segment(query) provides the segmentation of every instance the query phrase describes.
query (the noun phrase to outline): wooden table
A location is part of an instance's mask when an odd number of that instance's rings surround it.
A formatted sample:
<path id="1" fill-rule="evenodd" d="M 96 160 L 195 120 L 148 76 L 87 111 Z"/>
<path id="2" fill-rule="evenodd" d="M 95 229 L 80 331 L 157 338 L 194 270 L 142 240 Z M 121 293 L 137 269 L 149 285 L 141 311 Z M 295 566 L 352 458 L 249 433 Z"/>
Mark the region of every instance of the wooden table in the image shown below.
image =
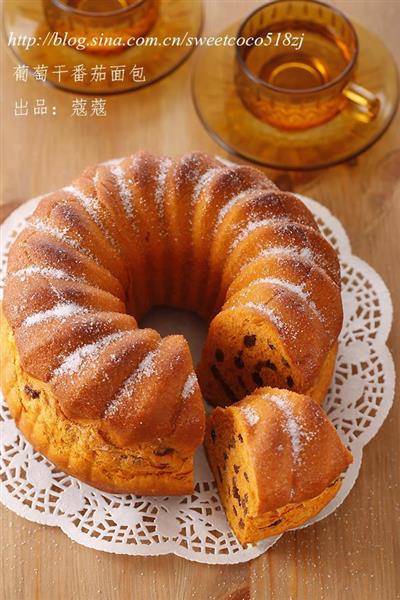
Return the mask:
<path id="1" fill-rule="evenodd" d="M 380 432 L 365 450 L 361 472 L 353 491 L 336 513 L 313 527 L 284 535 L 269 552 L 248 564 L 221 567 L 197 564 L 172 556 L 148 558 L 118 556 L 93 551 L 72 542 L 58 529 L 29 523 L 1 506 L 1 530 L 2 560 L 0 597 L 6 600 L 90 600 L 94 599 L 175 600 L 207 599 L 296 600 L 393 600 L 400 597 L 399 539 L 395 529 L 399 513 L 399 444 L 400 408 L 395 405 Z M 71 96 L 33 81 L 23 87 L 13 80 L 13 62 L 3 47 L 2 63 L 4 127 L 2 217 L 14 206 L 31 197 L 65 184 L 87 164 L 129 154 L 142 147 L 174 155 L 194 149 L 223 154 L 201 126 L 193 108 L 190 91 L 190 79 L 193 57 L 169 78 L 141 92 L 108 99 L 108 119 L 70 119 Z M 399 113 L 393 125 L 374 147 L 351 163 L 306 176 L 271 173 L 282 184 L 324 202 L 339 218 L 349 234 L 354 252 L 377 269 L 390 289 L 395 306 L 400 310 L 399 243 L 400 213 L 400 117 Z M 397 0 L 343 0 L 334 4 L 382 37 L 393 54 L 400 58 L 399 28 L 400 6 Z M 210 34 L 216 34 L 232 21 L 242 17 L 261 3 L 248 0 L 216 0 L 207 4 L 205 31 Z M 12 114 L 15 100 L 21 95 L 32 101 L 44 97 L 50 106 L 57 105 L 57 116 L 16 118 Z M 400 355 L 400 322 L 396 314 L 389 345 L 397 363 Z"/>

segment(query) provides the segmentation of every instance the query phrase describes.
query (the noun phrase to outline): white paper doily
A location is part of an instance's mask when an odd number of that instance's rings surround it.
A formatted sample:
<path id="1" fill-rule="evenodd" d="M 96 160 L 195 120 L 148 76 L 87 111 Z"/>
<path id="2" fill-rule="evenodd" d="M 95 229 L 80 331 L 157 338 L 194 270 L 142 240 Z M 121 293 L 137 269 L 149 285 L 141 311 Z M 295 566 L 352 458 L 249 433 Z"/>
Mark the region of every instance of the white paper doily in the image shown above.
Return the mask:
<path id="1" fill-rule="evenodd" d="M 202 450 L 196 456 L 196 487 L 192 496 L 173 498 L 137 497 L 102 493 L 57 470 L 50 462 L 32 448 L 18 431 L 1 397 L 0 417 L 1 479 L 1 502 L 19 515 L 31 521 L 60 527 L 73 541 L 98 550 L 129 555 L 156 555 L 172 553 L 188 559 L 206 563 L 223 564 L 245 562 L 262 554 L 276 542 L 279 536 L 243 549 L 229 528 L 219 501 L 214 481 Z M 379 430 L 392 404 L 394 392 L 394 365 L 386 343 L 392 320 L 392 305 L 389 292 L 380 277 L 367 263 L 352 255 L 349 240 L 339 221 L 324 207 L 315 201 L 301 197 L 316 217 L 323 232 L 339 252 L 343 278 L 344 326 L 341 334 L 335 376 L 325 407 L 339 434 L 354 456 L 354 462 L 346 472 L 340 492 L 320 514 L 304 526 L 308 526 L 330 515 L 345 500 L 356 480 L 362 459 L 362 448 Z M 8 248 L 40 200 L 34 198 L 14 211 L 1 227 L 1 246 L 0 293 L 4 282 Z"/>

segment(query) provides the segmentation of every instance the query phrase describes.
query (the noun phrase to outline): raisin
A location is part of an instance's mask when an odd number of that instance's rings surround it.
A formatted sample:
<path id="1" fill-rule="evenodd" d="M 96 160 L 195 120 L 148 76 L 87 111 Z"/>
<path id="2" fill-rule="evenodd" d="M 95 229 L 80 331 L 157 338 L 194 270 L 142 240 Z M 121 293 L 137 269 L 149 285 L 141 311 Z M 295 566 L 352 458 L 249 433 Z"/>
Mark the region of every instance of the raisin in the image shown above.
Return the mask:
<path id="1" fill-rule="evenodd" d="M 252 375 L 253 381 L 254 381 L 256 385 L 260 387 L 264 385 L 263 381 L 259 373 L 255 372 L 254 371 Z"/>
<path id="2" fill-rule="evenodd" d="M 268 343 L 270 349 L 273 351 L 275 350 L 275 347 L 272 343 Z"/>
<path id="3" fill-rule="evenodd" d="M 230 387 L 223 378 L 218 368 L 214 363 L 211 367 L 211 371 L 216 380 L 220 383 L 226 395 L 231 403 L 236 402 L 237 399 L 234 393 Z"/>
<path id="4" fill-rule="evenodd" d="M 234 361 L 235 366 L 239 369 L 243 369 L 245 366 L 244 362 L 241 356 L 242 355 L 237 355 L 239 356 L 235 356 Z"/>
<path id="5" fill-rule="evenodd" d="M 218 478 L 219 476 L 220 482 L 222 482 L 222 474 L 219 466 L 217 466 Z"/>
<path id="6" fill-rule="evenodd" d="M 154 454 L 158 456 L 165 456 L 173 453 L 175 449 L 171 448 L 159 448 L 161 449 L 154 450 Z"/>
<path id="7" fill-rule="evenodd" d="M 212 429 L 210 433 L 211 438 L 213 441 L 214 443 L 216 439 L 216 433 L 214 429 Z"/>
<path id="8" fill-rule="evenodd" d="M 279 519 L 277 520 L 272 523 L 268 525 L 268 527 L 272 527 L 277 525 L 281 523 L 282 521 L 282 519 Z"/>
<path id="9" fill-rule="evenodd" d="M 224 461 L 226 462 L 228 459 L 228 455 L 225 451 L 223 454 Z"/>
<path id="10" fill-rule="evenodd" d="M 220 349 L 216 349 L 215 353 L 215 357 L 218 362 L 223 362 L 224 360 L 224 354 L 222 350 Z"/>
<path id="11" fill-rule="evenodd" d="M 244 529 L 245 525 L 243 519 L 240 519 L 239 522 L 239 527 L 243 529 Z"/>
<path id="12" fill-rule="evenodd" d="M 265 364 L 266 367 L 274 371 L 277 371 L 277 369 L 276 365 L 270 360 L 268 358 Z"/>
<path id="13" fill-rule="evenodd" d="M 236 517 L 238 515 L 236 507 L 233 505 L 233 511 Z"/>
<path id="14" fill-rule="evenodd" d="M 247 472 L 244 472 L 244 476 L 247 482 L 248 480 L 249 482 L 249 478 Z"/>
<path id="15" fill-rule="evenodd" d="M 234 464 L 234 470 L 236 474 L 238 474 L 240 469 L 240 467 L 238 465 Z"/>
<path id="16" fill-rule="evenodd" d="M 239 441 L 242 443 L 244 442 L 243 437 L 239 432 L 238 437 Z"/>
<path id="17" fill-rule="evenodd" d="M 36 399 L 40 397 L 40 391 L 34 389 L 28 385 L 25 385 L 24 388 L 24 392 L 28 395 L 33 399 Z"/>
<path id="18" fill-rule="evenodd" d="M 287 379 L 287 384 L 289 388 L 292 388 L 294 384 L 293 378 L 290 376 L 288 376 Z"/>
<path id="19" fill-rule="evenodd" d="M 276 366 L 271 360 L 267 359 L 266 361 L 258 361 L 255 368 L 257 372 L 261 371 L 262 368 L 267 368 L 274 371 L 277 371 L 277 367 Z"/>
<path id="20" fill-rule="evenodd" d="M 237 484 L 236 477 L 233 477 L 232 482 L 233 497 L 237 499 L 238 501 L 239 506 L 241 506 L 241 498 Z"/>
<path id="21" fill-rule="evenodd" d="M 256 342 L 256 335 L 252 334 L 254 335 L 248 335 L 244 336 L 244 345 L 248 348 L 255 346 Z"/>

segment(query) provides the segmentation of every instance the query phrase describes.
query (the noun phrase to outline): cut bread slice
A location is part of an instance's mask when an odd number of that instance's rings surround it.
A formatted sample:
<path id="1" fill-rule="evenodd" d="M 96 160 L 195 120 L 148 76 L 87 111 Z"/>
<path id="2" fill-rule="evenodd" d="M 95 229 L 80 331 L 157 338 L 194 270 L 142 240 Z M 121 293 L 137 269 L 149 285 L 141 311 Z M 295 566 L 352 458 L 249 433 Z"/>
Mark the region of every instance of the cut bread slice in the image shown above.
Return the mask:
<path id="1" fill-rule="evenodd" d="M 351 453 L 345 448 L 336 431 L 321 408 L 309 397 L 284 390 L 269 388 L 263 388 L 228 408 L 218 408 L 208 417 L 205 440 L 205 448 L 228 520 L 237 538 L 242 544 L 253 543 L 301 525 L 319 512 L 337 493 L 341 484 L 341 474 L 352 461 Z"/>

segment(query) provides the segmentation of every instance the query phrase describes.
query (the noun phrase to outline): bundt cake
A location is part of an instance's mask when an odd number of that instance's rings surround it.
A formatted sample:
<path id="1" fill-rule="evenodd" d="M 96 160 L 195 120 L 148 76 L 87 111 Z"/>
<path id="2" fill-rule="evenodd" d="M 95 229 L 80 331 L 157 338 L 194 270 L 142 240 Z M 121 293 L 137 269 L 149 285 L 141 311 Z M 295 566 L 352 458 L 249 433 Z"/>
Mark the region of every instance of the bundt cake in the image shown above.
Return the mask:
<path id="1" fill-rule="evenodd" d="M 265 175 L 250 166 L 229 166 L 200 152 L 173 159 L 140 152 L 131 157 L 88 168 L 70 185 L 43 198 L 10 249 L 3 304 L 2 337 L 4 342 L 2 386 L 15 421 L 34 447 L 67 472 L 106 491 L 145 494 L 185 494 L 193 489 L 193 453 L 204 437 L 205 418 L 199 387 L 185 339 L 177 335 L 161 339 L 156 331 L 138 328 L 137 321 L 154 305 L 168 305 L 193 310 L 211 323 L 198 373 L 203 396 L 214 405 L 225 405 L 239 400 L 259 386 L 270 385 L 310 393 L 318 402 L 324 397 L 330 383 L 342 317 L 339 265 L 336 253 L 320 233 L 312 215 L 296 196 L 280 191 Z"/>
<path id="2" fill-rule="evenodd" d="M 334 428 L 319 405 L 310 398 L 287 390 L 266 387 L 255 390 L 253 394 L 226 408 L 217 407 L 207 419 L 205 442 L 206 451 L 230 525 L 241 544 L 252 543 L 299 526 L 322 510 L 338 492 L 341 484 L 340 475 L 352 461 L 351 453 L 345 448 Z"/>

